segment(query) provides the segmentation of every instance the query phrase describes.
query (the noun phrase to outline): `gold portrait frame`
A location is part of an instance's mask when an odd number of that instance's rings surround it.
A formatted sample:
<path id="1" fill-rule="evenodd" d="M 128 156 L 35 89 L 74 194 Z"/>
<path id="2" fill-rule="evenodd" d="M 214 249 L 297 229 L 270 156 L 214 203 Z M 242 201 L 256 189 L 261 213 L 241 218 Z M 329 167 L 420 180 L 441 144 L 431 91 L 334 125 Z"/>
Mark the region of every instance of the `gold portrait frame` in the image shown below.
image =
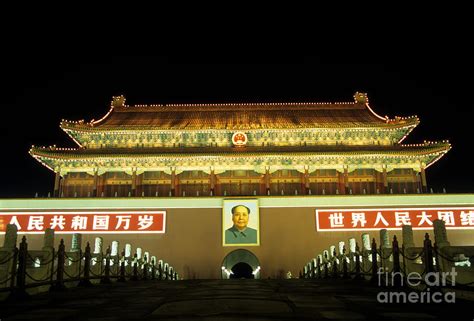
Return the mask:
<path id="1" fill-rule="evenodd" d="M 227 247 L 234 246 L 260 246 L 260 217 L 259 204 L 258 199 L 249 199 L 243 198 L 241 199 L 224 199 L 222 207 L 222 245 Z M 234 243 L 231 238 L 230 233 L 226 231 L 231 229 L 234 225 L 232 219 L 232 208 L 238 205 L 242 205 L 246 207 L 250 210 L 247 230 L 249 237 L 249 242 L 244 242 Z M 254 241 L 252 236 L 256 234 L 256 238 Z M 256 233 L 253 231 L 256 230 Z"/>

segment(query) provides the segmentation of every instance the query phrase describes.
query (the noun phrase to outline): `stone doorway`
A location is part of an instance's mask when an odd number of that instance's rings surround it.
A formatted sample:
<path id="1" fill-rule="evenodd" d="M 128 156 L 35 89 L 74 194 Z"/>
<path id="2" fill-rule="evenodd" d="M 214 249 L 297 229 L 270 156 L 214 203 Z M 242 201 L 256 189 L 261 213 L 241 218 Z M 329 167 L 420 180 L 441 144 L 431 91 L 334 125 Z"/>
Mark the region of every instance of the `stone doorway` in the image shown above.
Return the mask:
<path id="1" fill-rule="evenodd" d="M 225 257 L 222 263 L 221 268 L 221 274 L 223 279 L 237 278 L 256 279 L 260 279 L 260 264 L 258 258 L 251 252 L 247 250 L 242 249 L 238 249 L 231 252 Z"/>
<path id="2" fill-rule="evenodd" d="M 232 274 L 228 277 L 231 279 L 253 279 L 255 278 L 252 272 L 253 272 L 252 268 L 249 264 L 242 262 L 240 262 L 236 264 L 231 268 Z"/>

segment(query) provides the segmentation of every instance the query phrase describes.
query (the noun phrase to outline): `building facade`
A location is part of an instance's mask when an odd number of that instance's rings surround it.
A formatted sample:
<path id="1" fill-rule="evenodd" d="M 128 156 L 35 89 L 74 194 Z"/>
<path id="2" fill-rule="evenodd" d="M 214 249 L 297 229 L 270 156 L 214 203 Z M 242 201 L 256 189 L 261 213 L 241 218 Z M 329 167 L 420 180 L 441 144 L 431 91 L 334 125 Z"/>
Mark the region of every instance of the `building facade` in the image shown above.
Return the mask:
<path id="1" fill-rule="evenodd" d="M 417 116 L 388 118 L 377 115 L 371 108 L 366 94 L 356 93 L 352 102 L 330 103 L 213 104 L 159 105 L 126 105 L 124 96 L 114 97 L 109 112 L 99 120 L 85 121 L 62 121 L 60 126 L 79 146 L 73 149 L 50 147 L 32 147 L 29 154 L 56 173 L 54 195 L 60 197 L 112 197 L 143 196 L 147 197 L 309 195 L 382 194 L 422 193 L 427 191 L 426 169 L 451 149 L 447 141 L 408 145 L 401 143 L 419 123 Z"/>
<path id="2" fill-rule="evenodd" d="M 166 262 L 173 262 L 174 268 L 183 278 L 222 278 L 240 262 L 249 265 L 257 277 L 284 277 L 289 274 L 298 275 L 300 267 L 320 252 L 355 237 L 361 247 L 361 234 L 366 233 L 377 239 L 380 228 L 389 230 L 402 240 L 401 229 L 403 224 L 413 226 L 415 241 L 420 246 L 435 219 L 445 220 L 453 245 L 471 245 L 474 226 L 474 195 L 427 194 L 426 170 L 451 149 L 447 141 L 407 145 L 402 142 L 419 123 L 418 117 L 381 117 L 373 111 L 365 94 L 357 92 L 351 102 L 332 103 L 208 104 L 133 106 L 126 105 L 124 97 L 114 97 L 109 111 L 99 121 L 62 121 L 60 126 L 77 144 L 78 148 L 32 147 L 29 154 L 55 173 L 54 198 L 0 199 L 0 240 L 7 224 L 17 224 L 18 232 L 27 234 L 30 247 L 40 246 L 45 228 L 53 228 L 68 244 L 73 233 L 82 233 L 84 242 L 94 243 L 95 237 L 101 237 L 106 245 L 116 241 L 144 248 Z M 248 214 L 246 229 L 235 231 L 237 224 L 234 217 L 237 208 Z M 233 240 L 233 233 L 244 232 Z"/>

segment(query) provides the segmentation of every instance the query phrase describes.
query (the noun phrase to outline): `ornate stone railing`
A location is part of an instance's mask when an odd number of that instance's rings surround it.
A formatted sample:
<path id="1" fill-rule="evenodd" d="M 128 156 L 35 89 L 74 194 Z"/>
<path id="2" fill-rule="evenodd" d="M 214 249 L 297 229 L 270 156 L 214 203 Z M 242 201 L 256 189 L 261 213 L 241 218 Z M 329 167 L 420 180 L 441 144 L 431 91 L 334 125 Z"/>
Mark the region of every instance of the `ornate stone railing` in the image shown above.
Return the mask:
<path id="1" fill-rule="evenodd" d="M 422 248 L 414 245 L 412 226 L 408 225 L 402 226 L 402 246 L 400 246 L 395 235 L 390 243 L 388 231 L 384 229 L 380 230 L 380 244 L 379 248 L 374 237 L 371 243 L 369 234 L 362 234 L 362 250 L 354 238 L 349 239 L 349 252 L 346 253 L 345 243 L 341 241 L 338 245 L 338 252 L 334 245 L 312 259 L 305 265 L 300 273 L 301 278 L 349 278 L 369 280 L 374 283 L 380 283 L 384 286 L 395 286 L 406 285 L 417 290 L 423 290 L 432 285 L 425 278 L 429 272 L 445 277 L 444 287 L 454 288 L 464 298 L 474 298 L 474 246 L 451 246 L 448 240 L 444 221 L 436 219 L 433 223 L 435 241 L 433 245 L 428 232 L 425 236 Z M 416 274 L 422 278 L 421 282 L 407 282 L 407 278 Z"/>
<path id="2" fill-rule="evenodd" d="M 132 257 L 132 244 L 126 244 L 124 250 L 119 254 L 119 241 L 114 241 L 104 252 L 102 237 L 96 237 L 93 252 L 88 241 L 84 249 L 81 248 L 81 234 L 73 234 L 71 248 L 67 252 L 63 239 L 61 239 L 58 248 L 54 249 L 54 230 L 46 229 L 44 237 L 44 244 L 41 250 L 29 250 L 25 235 L 17 248 L 17 226 L 9 223 L 5 236 L 4 246 L 0 248 L 0 299 L 11 297 L 18 299 L 28 297 L 29 295 L 45 291 L 57 291 L 76 286 L 89 286 L 99 283 L 109 283 L 113 281 L 124 282 L 128 280 L 179 280 L 179 276 L 173 267 L 138 247 Z"/>

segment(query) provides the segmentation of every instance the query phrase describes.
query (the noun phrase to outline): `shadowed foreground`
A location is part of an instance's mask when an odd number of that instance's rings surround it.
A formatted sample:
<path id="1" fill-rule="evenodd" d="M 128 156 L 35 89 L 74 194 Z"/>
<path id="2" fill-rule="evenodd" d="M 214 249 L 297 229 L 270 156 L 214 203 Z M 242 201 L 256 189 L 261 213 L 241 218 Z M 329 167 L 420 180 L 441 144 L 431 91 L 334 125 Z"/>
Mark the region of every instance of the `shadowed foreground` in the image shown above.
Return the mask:
<path id="1" fill-rule="evenodd" d="M 335 280 L 320 280 L 295 279 L 291 280 L 208 280 L 158 281 L 115 283 L 108 285 L 99 285 L 88 288 L 72 288 L 62 292 L 38 294 L 23 302 L 0 302 L 0 320 L 179 320 L 437 320 L 450 320 L 454 316 L 456 320 L 473 320 L 474 312 L 471 302 L 456 300 L 456 304 L 385 304 L 377 303 L 377 293 L 388 289 L 372 287 L 366 282 Z"/>

